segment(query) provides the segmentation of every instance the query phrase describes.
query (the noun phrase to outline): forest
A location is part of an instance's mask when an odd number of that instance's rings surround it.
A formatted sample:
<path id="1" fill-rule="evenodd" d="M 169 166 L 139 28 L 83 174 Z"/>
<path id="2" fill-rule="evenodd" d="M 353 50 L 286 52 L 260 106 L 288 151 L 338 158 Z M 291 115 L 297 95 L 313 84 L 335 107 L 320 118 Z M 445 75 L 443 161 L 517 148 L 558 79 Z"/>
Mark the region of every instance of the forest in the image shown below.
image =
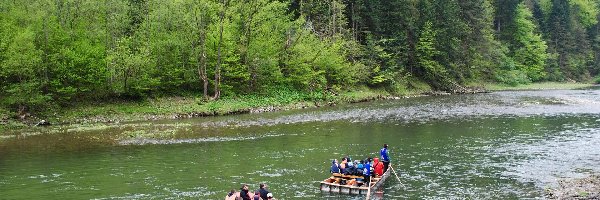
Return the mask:
<path id="1" fill-rule="evenodd" d="M 207 101 L 243 95 L 257 95 L 290 90 L 311 93 L 335 93 L 360 86 L 381 89 L 394 93 L 423 87 L 446 92 L 472 83 L 487 82 L 515 85 L 546 81 L 571 82 L 588 82 L 598 78 L 600 67 L 600 30 L 599 19 L 600 1 L 594 0 L 167 0 L 0 0 L 0 107 L 13 112 L 34 112 L 53 107 L 68 107 L 80 102 L 119 100 L 141 100 L 152 97 L 189 95 L 201 97 Z"/>

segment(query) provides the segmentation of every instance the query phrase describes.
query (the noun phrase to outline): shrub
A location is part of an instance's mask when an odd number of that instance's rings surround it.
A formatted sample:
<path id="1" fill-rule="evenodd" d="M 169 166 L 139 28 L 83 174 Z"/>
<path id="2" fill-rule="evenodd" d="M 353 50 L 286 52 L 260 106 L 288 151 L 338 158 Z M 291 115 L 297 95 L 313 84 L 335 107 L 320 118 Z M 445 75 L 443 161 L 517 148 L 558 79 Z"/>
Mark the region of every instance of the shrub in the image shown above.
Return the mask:
<path id="1" fill-rule="evenodd" d="M 510 70 L 508 71 L 501 71 L 497 74 L 496 79 L 501 83 L 503 83 L 512 86 L 516 86 L 520 84 L 526 84 L 531 83 L 531 82 L 525 73 L 521 71 L 517 70 Z"/>
<path id="2" fill-rule="evenodd" d="M 0 108 L 0 121 L 5 120 L 9 118 L 10 118 L 11 114 L 11 113 L 3 108 Z"/>

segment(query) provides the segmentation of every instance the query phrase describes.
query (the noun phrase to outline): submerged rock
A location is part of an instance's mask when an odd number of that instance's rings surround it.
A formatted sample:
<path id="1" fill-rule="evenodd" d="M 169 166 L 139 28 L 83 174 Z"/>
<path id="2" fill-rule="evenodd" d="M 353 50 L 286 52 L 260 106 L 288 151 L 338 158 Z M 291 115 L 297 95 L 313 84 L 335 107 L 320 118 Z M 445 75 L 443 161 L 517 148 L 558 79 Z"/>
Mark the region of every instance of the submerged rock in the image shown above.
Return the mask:
<path id="1" fill-rule="evenodd" d="M 42 120 L 38 122 L 35 126 L 50 126 L 51 124 L 51 123 L 45 120 Z"/>
<path id="2" fill-rule="evenodd" d="M 555 189 L 548 189 L 545 195 L 547 199 L 575 200 L 596 200 L 600 199 L 600 175 L 593 175 L 586 178 L 569 180 L 563 180 L 559 181 L 559 187 Z"/>

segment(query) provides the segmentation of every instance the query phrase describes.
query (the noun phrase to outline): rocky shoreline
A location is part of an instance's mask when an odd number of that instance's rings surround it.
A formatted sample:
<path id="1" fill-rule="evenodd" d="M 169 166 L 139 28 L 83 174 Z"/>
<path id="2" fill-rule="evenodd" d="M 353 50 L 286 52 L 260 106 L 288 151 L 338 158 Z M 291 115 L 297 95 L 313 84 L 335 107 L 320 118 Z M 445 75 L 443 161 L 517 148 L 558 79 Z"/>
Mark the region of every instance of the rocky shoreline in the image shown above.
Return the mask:
<path id="1" fill-rule="evenodd" d="M 558 187 L 553 189 L 547 189 L 545 192 L 545 197 L 548 199 L 573 200 L 600 200 L 600 175 L 592 175 L 585 178 L 560 180 L 558 183 Z"/>
<path id="2" fill-rule="evenodd" d="M 115 124 L 139 121 L 146 121 L 188 119 L 193 118 L 232 115 L 255 113 L 275 112 L 289 110 L 295 110 L 311 108 L 327 107 L 336 106 L 339 104 L 348 104 L 374 101 L 379 100 L 394 100 L 412 98 L 424 96 L 451 95 L 439 93 L 408 95 L 404 96 L 378 95 L 355 99 L 339 99 L 336 101 L 300 102 L 284 105 L 248 108 L 242 109 L 238 109 L 222 112 L 209 112 L 205 111 L 191 112 L 177 112 L 162 114 L 138 113 L 119 115 L 94 115 L 73 119 L 51 121 L 33 116 L 26 118 L 28 119 L 18 121 L 23 124 L 21 128 L 25 128 L 43 125 L 44 126 L 79 125 L 80 124 Z M 9 124 L 9 119 L 5 122 L 0 118 L 0 125 Z"/>

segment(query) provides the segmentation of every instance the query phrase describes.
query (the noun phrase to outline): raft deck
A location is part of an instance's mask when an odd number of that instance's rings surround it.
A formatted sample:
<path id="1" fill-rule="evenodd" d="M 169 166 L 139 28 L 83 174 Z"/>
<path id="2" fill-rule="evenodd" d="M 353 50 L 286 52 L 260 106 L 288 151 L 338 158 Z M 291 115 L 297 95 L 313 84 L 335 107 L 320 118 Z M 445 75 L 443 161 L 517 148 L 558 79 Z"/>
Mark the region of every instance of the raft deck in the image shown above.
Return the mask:
<path id="1" fill-rule="evenodd" d="M 320 187 L 321 191 L 328 192 L 346 194 L 364 195 L 368 195 L 370 186 L 371 195 L 377 190 L 382 187 L 384 182 L 391 174 L 391 170 L 387 170 L 382 176 L 378 177 L 372 178 L 369 186 L 362 184 L 360 186 L 361 182 L 351 180 L 362 179 L 363 176 L 346 175 L 335 173 L 329 178 L 321 182 Z M 344 185 L 340 184 L 341 180 L 345 180 L 351 183 Z"/>

